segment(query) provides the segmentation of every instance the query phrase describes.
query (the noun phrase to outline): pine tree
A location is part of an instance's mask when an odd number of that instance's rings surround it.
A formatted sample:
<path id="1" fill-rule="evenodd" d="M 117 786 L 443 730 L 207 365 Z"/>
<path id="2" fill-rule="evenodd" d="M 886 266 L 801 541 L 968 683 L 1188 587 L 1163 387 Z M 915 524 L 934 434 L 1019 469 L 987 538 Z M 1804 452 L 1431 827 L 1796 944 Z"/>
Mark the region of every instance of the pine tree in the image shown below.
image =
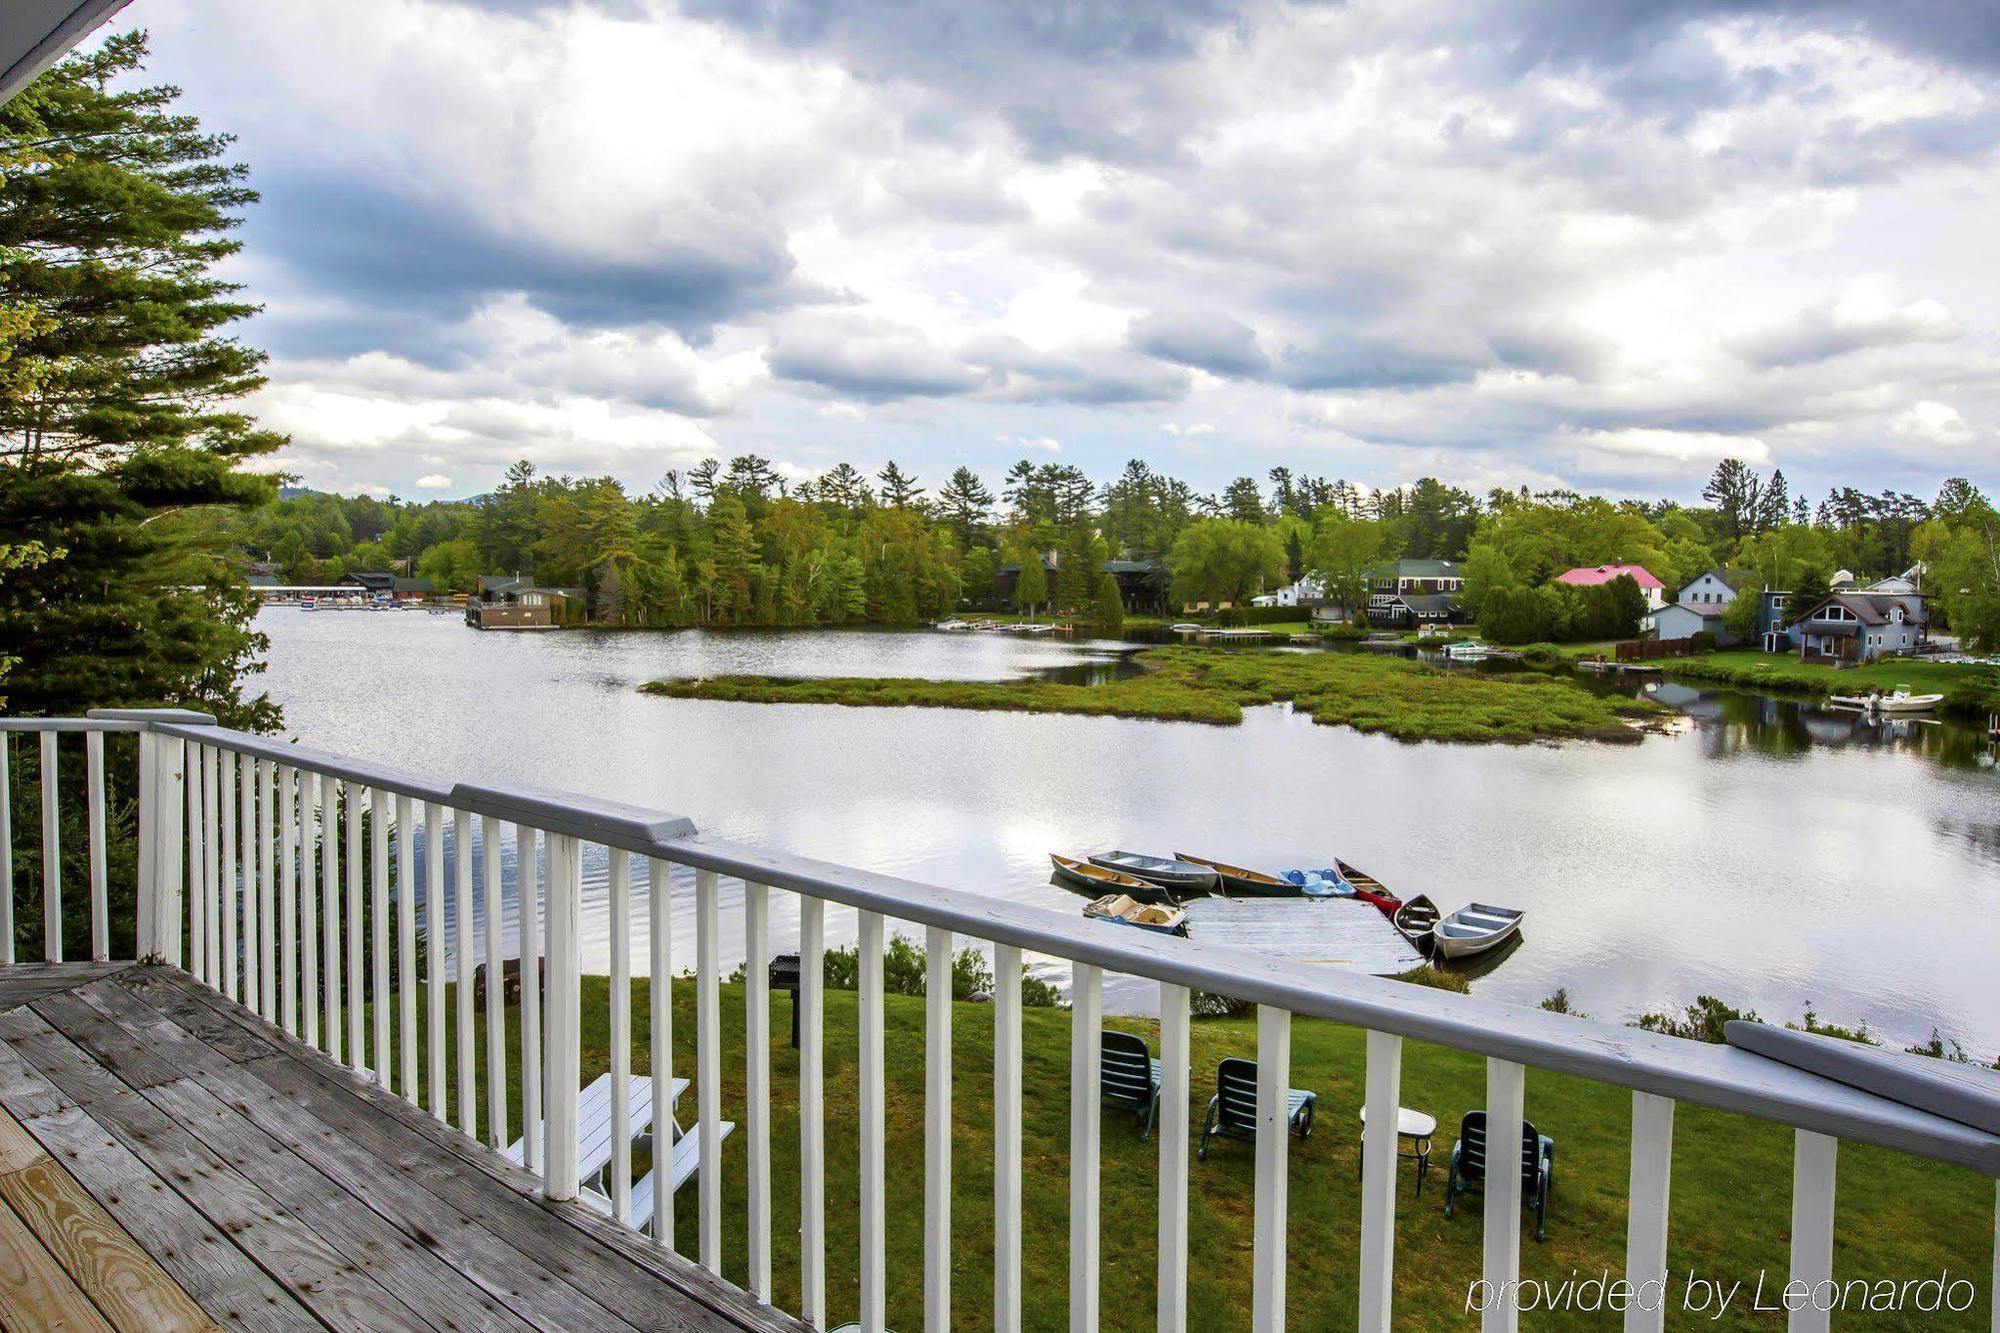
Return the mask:
<path id="1" fill-rule="evenodd" d="M 955 469 L 939 494 L 939 513 L 951 524 L 960 552 L 970 551 L 985 528 L 994 500 L 993 495 L 971 468 L 962 465 Z"/>
<path id="2" fill-rule="evenodd" d="M 11 334 L 4 369 L 9 393 L 0 393 L 0 545 L 31 535 L 64 555 L 13 573 L 0 586 L 0 656 L 19 657 L 10 704 L 21 713 L 67 713 L 93 706 L 174 702 L 203 706 L 237 726 L 274 726 L 276 708 L 242 693 L 265 641 L 250 627 L 257 605 L 226 557 L 227 526 L 217 516 L 270 499 L 275 482 L 243 471 L 244 463 L 284 443 L 241 411 L 236 401 L 262 386 L 263 355 L 226 331 L 254 310 L 214 268 L 240 248 L 232 233 L 255 194 L 245 185 L 246 169 L 224 157 L 231 140 L 174 111 L 175 88 L 121 88 L 146 58 L 144 36 L 125 33 L 60 64 L 0 109 L 0 306 Z"/>
<path id="3" fill-rule="evenodd" d="M 1097 584 L 1093 613 L 1093 626 L 1099 637 L 1114 638 L 1123 635 L 1124 621 L 1124 611 L 1123 602 L 1115 576 L 1106 570 L 1100 577 Z"/>
<path id="4" fill-rule="evenodd" d="M 891 508 L 910 508 L 917 504 L 926 489 L 917 485 L 914 477 L 906 473 L 892 460 L 876 475 L 881 483 L 882 501 Z"/>

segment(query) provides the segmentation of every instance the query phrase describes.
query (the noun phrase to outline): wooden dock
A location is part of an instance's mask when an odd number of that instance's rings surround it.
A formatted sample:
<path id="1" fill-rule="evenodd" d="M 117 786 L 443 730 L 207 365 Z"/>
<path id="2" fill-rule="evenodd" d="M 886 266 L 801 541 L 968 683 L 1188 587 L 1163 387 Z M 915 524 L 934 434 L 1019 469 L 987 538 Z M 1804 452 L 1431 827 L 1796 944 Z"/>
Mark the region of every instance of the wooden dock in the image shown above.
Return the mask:
<path id="1" fill-rule="evenodd" d="M 1241 949 L 1291 961 L 1334 966 L 1379 975 L 1397 975 L 1426 961 L 1377 908 L 1353 900 L 1298 898 L 1226 898 L 1217 896 L 1194 899 L 1184 904 L 1190 936 L 1209 944 Z"/>
<path id="2" fill-rule="evenodd" d="M 0 1325 L 10 1329 L 601 1329 L 803 1329 L 584 1204 L 546 1202 L 529 1173 L 286 1036 L 177 971 L 122 963 L 0 966 Z"/>

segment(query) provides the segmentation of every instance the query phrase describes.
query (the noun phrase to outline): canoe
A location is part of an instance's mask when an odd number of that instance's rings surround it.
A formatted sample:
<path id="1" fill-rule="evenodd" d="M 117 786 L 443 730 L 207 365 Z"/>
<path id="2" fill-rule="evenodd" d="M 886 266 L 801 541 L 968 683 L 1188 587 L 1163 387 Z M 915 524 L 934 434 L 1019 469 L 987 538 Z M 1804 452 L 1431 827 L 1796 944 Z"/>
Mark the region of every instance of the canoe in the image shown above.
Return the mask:
<path id="1" fill-rule="evenodd" d="M 1176 854 L 1179 860 L 1192 863 L 1214 871 L 1225 894 L 1240 897 L 1288 897 L 1303 896 L 1302 888 L 1279 877 L 1233 865 L 1214 861 L 1181 852 Z"/>
<path id="2" fill-rule="evenodd" d="M 1434 948 L 1447 959 L 1456 959 L 1483 953 L 1502 944 L 1517 934 L 1525 914 L 1522 910 L 1495 906 L 1474 902 L 1448 915 L 1437 922 L 1433 932 Z"/>
<path id="3" fill-rule="evenodd" d="M 1152 856 L 1121 850 L 1114 850 L 1088 858 L 1092 865 L 1117 871 L 1181 893 L 1212 893 L 1217 885 L 1217 874 L 1212 868 L 1184 861 Z"/>
<path id="4" fill-rule="evenodd" d="M 1395 928 L 1420 950 L 1429 953 L 1433 944 L 1433 933 L 1441 915 L 1434 904 L 1426 895 L 1418 894 L 1406 900 L 1393 913 L 1392 920 Z"/>
<path id="5" fill-rule="evenodd" d="M 1355 898 L 1369 903 L 1391 917 L 1404 901 L 1392 893 L 1378 880 L 1343 861 L 1336 859 L 1335 866 L 1348 883 L 1353 886 Z"/>
<path id="6" fill-rule="evenodd" d="M 1169 898 L 1167 891 L 1158 886 L 1132 876 L 1074 859 L 1051 854 L 1055 877 L 1069 887 L 1094 894 L 1100 894 L 1107 890 L 1127 894 L 1140 901 L 1158 901 Z"/>
<path id="7" fill-rule="evenodd" d="M 1083 910 L 1086 917 L 1165 934 L 1186 936 L 1186 913 L 1178 907 L 1143 904 L 1123 893 L 1106 895 L 1086 905 Z"/>

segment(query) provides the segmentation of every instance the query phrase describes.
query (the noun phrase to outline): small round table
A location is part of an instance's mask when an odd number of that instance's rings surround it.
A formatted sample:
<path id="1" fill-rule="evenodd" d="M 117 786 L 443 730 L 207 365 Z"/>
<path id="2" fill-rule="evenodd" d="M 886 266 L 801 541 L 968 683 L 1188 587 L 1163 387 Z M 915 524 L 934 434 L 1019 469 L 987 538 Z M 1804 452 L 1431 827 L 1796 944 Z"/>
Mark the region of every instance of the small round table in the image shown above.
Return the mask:
<path id="1" fill-rule="evenodd" d="M 1434 1117 L 1426 1113 L 1406 1107 L 1399 1107 L 1397 1115 L 1397 1139 L 1411 1141 L 1413 1151 L 1407 1153 L 1399 1151 L 1398 1156 L 1416 1161 L 1417 1166 L 1417 1184 L 1416 1193 L 1420 1196 L 1429 1161 L 1433 1137 L 1436 1133 L 1437 1123 Z M 1360 1113 L 1360 1119 L 1365 1130 L 1367 1111 L 1364 1105 Z"/>

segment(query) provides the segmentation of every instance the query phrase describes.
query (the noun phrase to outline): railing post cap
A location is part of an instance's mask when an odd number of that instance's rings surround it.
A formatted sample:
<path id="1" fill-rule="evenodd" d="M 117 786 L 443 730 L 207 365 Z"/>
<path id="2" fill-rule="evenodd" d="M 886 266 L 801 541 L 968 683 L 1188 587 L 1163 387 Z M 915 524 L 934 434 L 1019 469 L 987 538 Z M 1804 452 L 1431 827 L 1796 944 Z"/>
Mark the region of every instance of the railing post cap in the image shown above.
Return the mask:
<path id="1" fill-rule="evenodd" d="M 87 717 L 94 720 L 190 725 L 215 725 L 217 720 L 214 715 L 196 710 L 166 708 L 156 709 L 131 709 L 109 708 L 88 710 Z"/>

